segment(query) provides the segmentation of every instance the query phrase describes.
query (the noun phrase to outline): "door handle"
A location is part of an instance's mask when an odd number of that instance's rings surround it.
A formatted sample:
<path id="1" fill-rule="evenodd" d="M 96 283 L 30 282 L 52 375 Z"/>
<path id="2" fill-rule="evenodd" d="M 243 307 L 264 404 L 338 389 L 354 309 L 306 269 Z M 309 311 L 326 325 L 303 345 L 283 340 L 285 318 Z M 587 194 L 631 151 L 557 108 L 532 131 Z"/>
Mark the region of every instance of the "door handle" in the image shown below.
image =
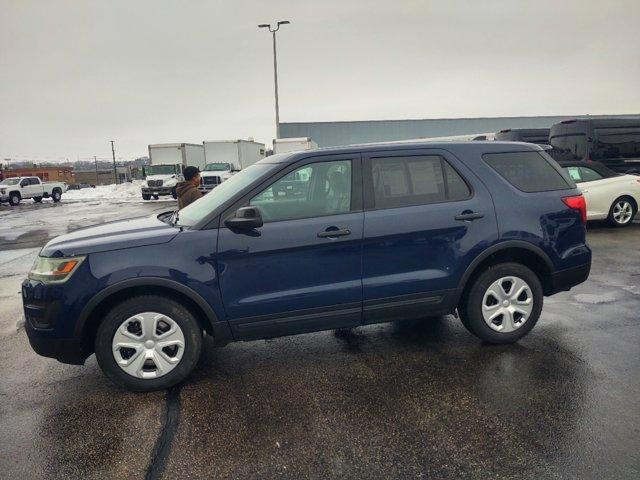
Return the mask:
<path id="1" fill-rule="evenodd" d="M 330 238 L 350 235 L 351 231 L 348 229 L 336 229 L 334 230 L 326 230 L 318 233 L 317 236 L 320 238 Z"/>
<path id="2" fill-rule="evenodd" d="M 464 213 L 454 216 L 455 220 L 462 221 L 472 221 L 478 219 L 484 218 L 484 214 L 479 212 L 467 212 L 469 213 Z"/>

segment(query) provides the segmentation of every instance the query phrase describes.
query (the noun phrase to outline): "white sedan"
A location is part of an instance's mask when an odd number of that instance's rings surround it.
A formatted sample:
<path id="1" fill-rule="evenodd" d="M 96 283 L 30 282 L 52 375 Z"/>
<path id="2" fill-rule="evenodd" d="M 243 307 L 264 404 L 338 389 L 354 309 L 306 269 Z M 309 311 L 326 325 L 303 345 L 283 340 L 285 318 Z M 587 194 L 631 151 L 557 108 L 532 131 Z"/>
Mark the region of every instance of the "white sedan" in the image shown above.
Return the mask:
<path id="1" fill-rule="evenodd" d="M 577 162 L 561 162 L 560 164 L 570 177 L 578 186 L 585 197 L 587 209 L 587 220 L 607 220 L 612 226 L 621 227 L 630 225 L 638 210 L 640 203 L 640 177 L 633 175 L 622 175 L 611 170 L 602 164 L 595 162 L 575 161 Z"/>

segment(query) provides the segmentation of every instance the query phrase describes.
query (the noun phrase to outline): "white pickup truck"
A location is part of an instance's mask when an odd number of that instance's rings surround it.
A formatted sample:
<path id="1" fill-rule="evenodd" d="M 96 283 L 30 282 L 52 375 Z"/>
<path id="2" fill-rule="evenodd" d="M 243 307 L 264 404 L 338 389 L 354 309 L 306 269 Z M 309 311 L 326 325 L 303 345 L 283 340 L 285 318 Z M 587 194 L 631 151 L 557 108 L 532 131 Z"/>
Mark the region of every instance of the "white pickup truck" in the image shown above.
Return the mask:
<path id="1" fill-rule="evenodd" d="M 54 202 L 59 202 L 63 192 L 67 190 L 65 184 L 61 182 L 42 182 L 39 177 L 17 177 L 4 179 L 0 184 L 0 202 L 7 202 L 14 207 L 19 204 L 21 200 L 30 198 L 37 202 L 41 202 L 43 198 L 52 198 Z"/>

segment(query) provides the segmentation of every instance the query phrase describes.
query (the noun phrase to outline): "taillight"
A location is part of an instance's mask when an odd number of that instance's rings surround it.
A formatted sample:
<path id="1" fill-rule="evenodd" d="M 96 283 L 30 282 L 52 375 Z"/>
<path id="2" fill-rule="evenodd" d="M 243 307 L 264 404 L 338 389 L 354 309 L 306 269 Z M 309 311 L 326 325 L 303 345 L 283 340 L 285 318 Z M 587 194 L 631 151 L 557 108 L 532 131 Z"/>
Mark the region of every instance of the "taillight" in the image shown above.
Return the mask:
<path id="1" fill-rule="evenodd" d="M 582 222 L 586 224 L 587 216 L 586 203 L 585 199 L 583 195 L 577 195 L 575 196 L 563 197 L 562 200 L 569 208 L 579 211 L 581 216 Z"/>

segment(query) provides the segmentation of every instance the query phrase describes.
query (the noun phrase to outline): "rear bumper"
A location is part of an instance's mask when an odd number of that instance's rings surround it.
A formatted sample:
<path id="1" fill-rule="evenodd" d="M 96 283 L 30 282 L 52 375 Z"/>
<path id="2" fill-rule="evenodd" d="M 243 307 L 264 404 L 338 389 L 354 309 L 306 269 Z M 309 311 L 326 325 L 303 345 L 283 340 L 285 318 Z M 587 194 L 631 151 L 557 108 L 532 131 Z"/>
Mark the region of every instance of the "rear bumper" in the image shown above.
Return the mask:
<path id="1" fill-rule="evenodd" d="M 586 281 L 590 272 L 591 264 L 590 262 L 585 264 L 556 272 L 552 274 L 551 290 L 547 295 L 552 295 L 559 292 L 570 290 L 572 287 L 577 285 Z"/>

